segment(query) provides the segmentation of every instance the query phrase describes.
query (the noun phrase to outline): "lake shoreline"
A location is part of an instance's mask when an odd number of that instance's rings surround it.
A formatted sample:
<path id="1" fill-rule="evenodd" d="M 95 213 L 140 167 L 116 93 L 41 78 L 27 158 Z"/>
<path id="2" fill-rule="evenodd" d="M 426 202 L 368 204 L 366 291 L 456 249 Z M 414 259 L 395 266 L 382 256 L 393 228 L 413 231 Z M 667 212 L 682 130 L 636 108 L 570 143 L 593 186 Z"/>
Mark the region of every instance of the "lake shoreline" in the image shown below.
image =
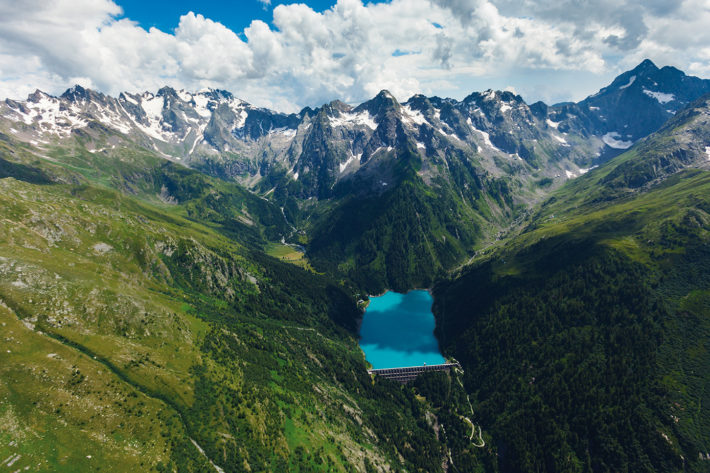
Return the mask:
<path id="1" fill-rule="evenodd" d="M 380 297 L 390 292 L 406 295 L 414 291 L 426 291 L 432 298 L 432 309 L 434 302 L 434 296 L 432 288 L 412 288 L 403 293 L 389 289 L 385 289 L 382 293 L 374 295 L 368 294 L 367 296 L 367 300 L 364 300 L 362 304 L 358 304 L 358 308 L 361 309 L 361 315 L 356 321 L 358 340 L 361 338 L 360 332 L 365 313 L 370 304 L 373 297 Z"/>
<path id="2" fill-rule="evenodd" d="M 388 290 L 377 296 L 370 296 L 370 303 L 366 306 L 359 324 L 359 345 L 365 356 L 366 360 L 374 369 L 441 364 L 447 361 L 441 353 L 439 342 L 435 334 L 436 320 L 432 311 L 434 299 L 430 288 L 415 289 L 402 293 Z"/>
<path id="3" fill-rule="evenodd" d="M 368 299 L 374 297 L 380 297 L 384 295 L 389 292 L 399 294 L 406 295 L 414 291 L 426 291 L 431 296 L 433 302 L 433 291 L 431 287 L 424 287 L 422 288 L 414 288 L 410 289 L 405 292 L 400 292 L 390 289 L 385 289 L 382 293 L 374 295 L 368 294 Z M 369 300 L 368 303 L 369 305 Z"/>

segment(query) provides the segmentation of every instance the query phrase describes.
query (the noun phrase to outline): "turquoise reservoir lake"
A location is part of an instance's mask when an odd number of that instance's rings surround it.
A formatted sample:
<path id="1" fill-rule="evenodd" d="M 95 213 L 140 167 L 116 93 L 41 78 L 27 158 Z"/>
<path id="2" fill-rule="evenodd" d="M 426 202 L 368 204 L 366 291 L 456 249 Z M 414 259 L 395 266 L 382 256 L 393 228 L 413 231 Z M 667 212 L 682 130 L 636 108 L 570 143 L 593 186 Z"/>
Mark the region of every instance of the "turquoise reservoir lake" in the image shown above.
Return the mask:
<path id="1" fill-rule="evenodd" d="M 360 347 L 364 352 L 368 361 L 375 369 L 439 364 L 447 362 L 440 353 L 437 340 L 434 335 L 435 320 L 431 310 L 433 299 L 426 290 L 417 290 L 404 294 L 388 292 L 381 296 L 371 298 L 370 303 L 364 315 L 360 331 Z"/>

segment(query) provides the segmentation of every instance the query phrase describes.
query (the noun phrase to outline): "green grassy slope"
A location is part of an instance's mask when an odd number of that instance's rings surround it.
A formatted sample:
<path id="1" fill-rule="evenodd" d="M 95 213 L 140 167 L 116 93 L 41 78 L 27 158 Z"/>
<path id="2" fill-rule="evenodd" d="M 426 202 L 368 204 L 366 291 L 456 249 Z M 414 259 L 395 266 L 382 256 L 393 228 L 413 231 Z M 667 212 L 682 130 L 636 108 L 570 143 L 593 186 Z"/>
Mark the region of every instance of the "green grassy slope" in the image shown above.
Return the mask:
<path id="1" fill-rule="evenodd" d="M 41 471 L 214 471 L 216 466 L 226 471 L 441 471 L 448 441 L 437 438 L 429 401 L 395 383 L 371 380 L 354 334 L 359 313 L 348 288 L 325 277 L 261 252 L 269 235 L 284 222 L 279 208 L 239 188 L 148 157 L 127 166 L 117 151 L 95 175 L 88 172 L 92 166 L 67 150 L 48 161 L 15 143 L 1 142 L 0 152 L 7 163 L 0 184 L 0 361 L 0 461 Z"/>
<path id="2" fill-rule="evenodd" d="M 229 472 L 249 468 L 278 470 L 290 462 L 293 470 L 340 469 L 363 464 L 361 448 L 370 445 L 372 462 L 386 464 L 393 458 L 382 451 L 375 425 L 368 437 L 342 406 L 363 413 L 360 422 L 372 422 L 376 411 L 367 397 L 353 399 L 349 389 L 371 385 L 353 336 L 332 320 L 353 321 L 357 314 L 354 304 L 343 290 L 324 279 L 264 256 L 253 255 L 209 228 L 159 211 L 110 191 L 54 185 L 40 187 L 10 179 L 0 180 L 3 212 L 0 252 L 0 297 L 4 303 L 3 316 L 19 335 L 3 344 L 13 364 L 4 366 L 2 412 L 37 443 L 19 443 L 17 452 L 33 460 L 44 457 L 48 471 L 69 464 L 77 471 L 92 471 L 83 449 L 71 449 L 71 443 L 85 437 L 100 439 L 85 445 L 104 466 L 112 456 L 127 456 L 112 469 L 124 472 L 143 462 L 143 469 L 175 468 L 199 471 L 205 460 L 187 438 L 196 440 L 212 460 Z M 57 447 L 41 433 L 41 424 L 51 421 L 66 426 Z M 118 426 L 104 425 L 103 414 L 76 412 L 94 403 L 119 417 Z M 41 358 L 56 352 L 46 363 L 77 359 L 43 377 Z M 102 435 L 124 439 L 104 450 L 99 443 Z M 16 451 L 5 442 L 8 455 Z M 154 447 L 147 439 L 161 439 Z M 129 452 L 123 443 L 136 445 Z"/>
<path id="3" fill-rule="evenodd" d="M 211 224 L 221 232 L 248 245 L 263 247 L 267 240 L 277 240 L 291 230 L 279 208 L 236 184 L 220 180 L 166 160 L 151 151 L 127 142 L 112 146 L 107 143 L 111 136 L 91 139 L 81 133 L 72 141 L 40 147 L 26 144 L 0 133 L 0 176 L 37 184 L 53 182 L 89 185 L 93 187 L 116 190 L 158 207 L 164 212 Z M 101 146 L 100 151 L 90 151 Z"/>

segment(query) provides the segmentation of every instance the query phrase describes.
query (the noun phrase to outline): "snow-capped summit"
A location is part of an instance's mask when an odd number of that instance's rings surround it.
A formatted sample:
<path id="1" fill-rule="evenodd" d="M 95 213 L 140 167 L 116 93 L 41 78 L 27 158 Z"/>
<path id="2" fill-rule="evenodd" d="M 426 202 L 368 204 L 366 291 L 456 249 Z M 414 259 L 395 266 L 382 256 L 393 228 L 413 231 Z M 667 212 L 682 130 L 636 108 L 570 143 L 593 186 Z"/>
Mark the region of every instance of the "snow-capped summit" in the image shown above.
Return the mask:
<path id="1" fill-rule="evenodd" d="M 6 100 L 0 104 L 0 131 L 34 146 L 78 146 L 93 150 L 138 148 L 226 178 L 253 183 L 263 178 L 297 180 L 294 193 L 303 198 L 332 196 L 340 182 L 357 181 L 361 192 L 383 191 L 389 176 L 402 160 L 416 160 L 419 174 L 431 183 L 439 179 L 455 179 L 463 167 L 474 166 L 496 176 L 542 173 L 550 179 L 569 175 L 564 170 L 586 169 L 619 153 L 656 129 L 677 111 L 704 93 L 710 92 L 710 81 L 687 76 L 673 67 L 658 68 L 650 61 L 646 61 L 619 76 L 608 86 L 579 103 L 566 103 L 549 106 L 541 102 L 530 105 L 514 92 L 490 90 L 472 93 L 462 100 L 416 95 L 401 103 L 386 89 L 356 107 L 336 100 L 315 109 L 307 107 L 297 114 L 284 114 L 253 106 L 225 90 L 205 89 L 195 92 L 164 87 L 156 92 L 120 93 L 117 98 L 76 85 L 57 98 L 37 90 L 24 101 Z"/>

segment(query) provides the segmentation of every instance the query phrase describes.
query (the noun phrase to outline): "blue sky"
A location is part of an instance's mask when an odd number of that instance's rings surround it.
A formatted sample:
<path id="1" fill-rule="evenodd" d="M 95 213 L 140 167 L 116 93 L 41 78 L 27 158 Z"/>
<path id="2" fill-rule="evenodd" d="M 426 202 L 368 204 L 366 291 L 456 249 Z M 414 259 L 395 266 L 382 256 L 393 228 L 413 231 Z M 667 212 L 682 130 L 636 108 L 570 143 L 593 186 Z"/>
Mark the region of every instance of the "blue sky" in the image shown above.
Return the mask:
<path id="1" fill-rule="evenodd" d="M 165 85 L 194 91 L 206 87 L 225 89 L 254 104 L 288 112 L 338 99 L 351 103 L 363 102 L 386 88 L 402 101 L 417 93 L 457 98 L 490 88 L 516 91 L 529 103 L 540 100 L 550 103 L 581 99 L 609 83 L 615 76 L 648 58 L 660 66 L 671 65 L 697 76 L 710 77 L 710 5 L 707 0 L 524 0 L 390 0 L 382 3 L 359 0 L 316 0 L 299 3 L 281 0 L 204 1 L 73 0 L 0 0 L 0 97 L 23 98 L 37 88 L 56 95 L 76 83 L 106 93 L 154 91 Z"/>
<path id="2" fill-rule="evenodd" d="M 140 0 L 118 0 L 116 3 L 123 8 L 123 16 L 138 22 L 143 28 L 155 27 L 164 31 L 171 31 L 177 27 L 181 16 L 191 11 L 219 22 L 236 32 L 240 32 L 247 28 L 253 20 L 261 20 L 271 24 L 273 8 L 281 4 L 304 3 L 316 11 L 321 12 L 333 6 L 336 2 L 332 0 L 290 1 L 273 0 L 267 4 L 257 0 L 230 0 L 226 1 L 210 0 L 203 0 L 198 2 L 193 0 L 152 1 Z"/>

